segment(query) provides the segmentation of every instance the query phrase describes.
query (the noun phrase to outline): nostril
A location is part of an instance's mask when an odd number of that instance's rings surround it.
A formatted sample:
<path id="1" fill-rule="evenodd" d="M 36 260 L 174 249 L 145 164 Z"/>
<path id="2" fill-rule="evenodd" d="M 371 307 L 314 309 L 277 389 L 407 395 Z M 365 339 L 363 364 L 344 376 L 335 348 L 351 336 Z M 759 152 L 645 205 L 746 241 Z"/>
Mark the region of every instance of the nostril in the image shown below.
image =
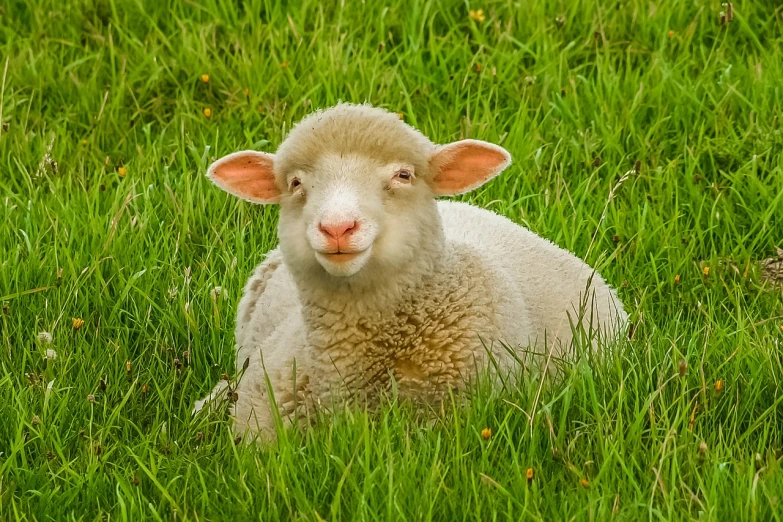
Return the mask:
<path id="1" fill-rule="evenodd" d="M 320 223 L 319 228 L 321 232 L 335 239 L 339 239 L 354 232 L 358 229 L 358 222 L 352 221 L 340 222 L 342 223 L 328 224 Z"/>

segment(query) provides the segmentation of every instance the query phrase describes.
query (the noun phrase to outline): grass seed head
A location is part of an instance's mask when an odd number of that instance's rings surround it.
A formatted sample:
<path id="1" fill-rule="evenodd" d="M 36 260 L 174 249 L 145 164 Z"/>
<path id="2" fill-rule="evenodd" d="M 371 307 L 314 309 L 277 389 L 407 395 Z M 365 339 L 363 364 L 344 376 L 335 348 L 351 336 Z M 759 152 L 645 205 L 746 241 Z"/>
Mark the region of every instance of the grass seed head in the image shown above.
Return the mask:
<path id="1" fill-rule="evenodd" d="M 723 10 L 719 13 L 720 19 L 720 24 L 723 25 L 730 23 L 733 20 L 734 16 L 733 4 L 729 2 L 722 4 Z"/>
<path id="2" fill-rule="evenodd" d="M 687 363 L 685 360 L 681 360 L 679 363 L 678 369 L 678 373 L 680 377 L 684 377 L 687 373 Z"/>

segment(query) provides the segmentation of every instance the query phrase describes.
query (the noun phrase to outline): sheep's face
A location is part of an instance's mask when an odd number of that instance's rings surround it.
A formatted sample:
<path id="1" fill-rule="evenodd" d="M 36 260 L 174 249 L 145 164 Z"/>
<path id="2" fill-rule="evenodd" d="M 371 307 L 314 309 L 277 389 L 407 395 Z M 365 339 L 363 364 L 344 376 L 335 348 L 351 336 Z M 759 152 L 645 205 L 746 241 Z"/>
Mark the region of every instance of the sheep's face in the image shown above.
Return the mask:
<path id="1" fill-rule="evenodd" d="M 280 228 L 280 247 L 290 264 L 299 268 L 320 269 L 335 277 L 350 277 L 369 267 L 374 271 L 391 271 L 407 265 L 427 241 L 435 241 L 440 225 L 431 189 L 425 179 L 417 177 L 416 166 L 403 160 L 387 162 L 359 155 L 324 154 L 307 169 L 297 169 L 285 174 L 281 199 Z"/>
<path id="2" fill-rule="evenodd" d="M 274 155 L 251 151 L 238 152 L 220 159 L 210 166 L 208 176 L 222 189 L 252 202 L 280 204 L 280 247 L 293 272 L 354 279 L 364 274 L 370 282 L 397 273 L 427 252 L 433 253 L 442 242 L 441 226 L 434 197 L 464 193 L 481 185 L 502 171 L 510 162 L 509 154 L 498 146 L 475 140 L 465 140 L 438 147 L 420 133 L 398 119 L 397 115 L 366 106 L 339 105 L 331 109 L 309 116 L 294 128 Z"/>

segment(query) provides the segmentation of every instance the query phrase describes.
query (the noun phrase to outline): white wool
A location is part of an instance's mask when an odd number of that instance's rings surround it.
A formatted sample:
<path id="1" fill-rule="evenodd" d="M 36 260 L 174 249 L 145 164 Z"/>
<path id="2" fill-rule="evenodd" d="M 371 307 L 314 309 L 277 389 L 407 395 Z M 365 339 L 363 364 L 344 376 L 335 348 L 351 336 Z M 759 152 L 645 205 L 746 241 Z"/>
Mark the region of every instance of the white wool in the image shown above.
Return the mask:
<path id="1" fill-rule="evenodd" d="M 210 395 L 196 404 L 196 411 L 231 389 L 236 432 L 258 432 L 264 438 L 274 437 L 274 419 L 267 390 L 269 384 L 283 420 L 290 420 L 298 407 L 300 414 L 336 401 L 373 400 L 394 381 L 401 396 L 423 401 L 436 400 L 473 379 L 486 364 L 489 350 L 502 372 L 513 371 L 517 362 L 500 343 L 524 353 L 529 350 L 561 356 L 572 340 L 572 323 L 583 313 L 583 326 L 596 328 L 605 336 L 616 336 L 628 319 L 615 293 L 593 269 L 572 254 L 496 213 L 467 204 L 436 200 L 431 156 L 440 149 L 415 130 L 375 108 L 344 105 L 309 117 L 296 126 L 274 157 L 277 184 L 285 188 L 293 175 L 302 181 L 302 188 L 282 193 L 280 227 L 281 247 L 270 252 L 248 281 L 239 305 L 236 326 L 237 370 L 241 373 L 236 384 L 219 383 Z M 360 260 L 346 262 L 343 274 L 313 253 L 322 249 L 317 223 L 336 213 L 359 224 L 352 244 L 367 254 Z M 382 191 L 380 183 L 407 162 L 420 179 L 409 184 L 394 177 Z M 416 152 L 401 158 L 407 146 Z M 322 142 L 334 137 L 331 147 Z M 308 157 L 308 147 L 318 150 Z"/>

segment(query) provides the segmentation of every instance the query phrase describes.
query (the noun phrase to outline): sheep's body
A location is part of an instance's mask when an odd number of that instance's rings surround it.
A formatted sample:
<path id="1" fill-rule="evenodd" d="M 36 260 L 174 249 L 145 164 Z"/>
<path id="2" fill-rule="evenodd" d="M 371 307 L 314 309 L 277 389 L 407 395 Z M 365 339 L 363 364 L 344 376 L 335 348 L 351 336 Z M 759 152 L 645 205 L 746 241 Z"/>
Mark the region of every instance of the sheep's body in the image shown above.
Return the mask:
<path id="1" fill-rule="evenodd" d="M 273 250 L 250 278 L 239 306 L 236 325 L 237 369 L 241 370 L 249 358 L 247 369 L 239 380 L 233 412 L 238 432 L 261 430 L 267 437 L 274 432 L 265 372 L 283 418 L 293 413 L 296 404 L 304 409 L 336 399 L 343 401 L 357 394 L 372 398 L 376 391 L 387 387 L 393 376 L 400 394 L 417 400 L 434 400 L 451 388 L 459 388 L 485 366 L 487 349 L 491 351 L 501 370 L 511 370 L 515 360 L 500 343 L 515 349 L 545 352 L 544 337 L 556 357 L 571 340 L 571 322 L 587 302 L 584 322 L 599 325 L 606 335 L 617 333 L 628 318 L 614 292 L 593 269 L 569 252 L 492 212 L 462 203 L 440 201 L 437 206 L 442 223 L 444 244 L 428 273 L 391 308 L 372 309 L 337 298 L 333 300 L 311 299 L 301 294 L 279 250 Z M 226 386 L 221 383 L 207 400 L 216 397 Z"/>

